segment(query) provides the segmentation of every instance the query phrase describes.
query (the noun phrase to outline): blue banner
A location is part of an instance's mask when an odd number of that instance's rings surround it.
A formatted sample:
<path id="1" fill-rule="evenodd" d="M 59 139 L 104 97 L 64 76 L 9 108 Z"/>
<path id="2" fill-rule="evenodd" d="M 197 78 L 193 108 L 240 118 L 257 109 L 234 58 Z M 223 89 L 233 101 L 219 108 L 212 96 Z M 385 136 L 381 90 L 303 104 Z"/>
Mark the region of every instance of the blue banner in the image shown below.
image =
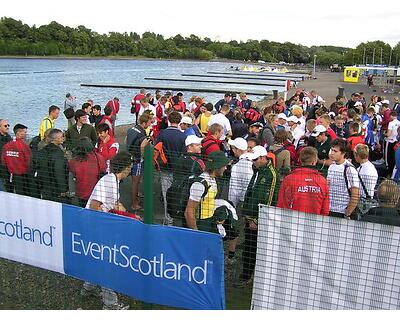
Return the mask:
<path id="1" fill-rule="evenodd" d="M 64 258 L 64 268 L 65 274 L 112 289 L 146 302 L 190 309 L 225 309 L 223 258 L 223 249 L 221 236 L 214 234 L 194 231 L 187 229 L 144 224 L 128 218 L 66 205 L 63 205 L 62 215 Z"/>

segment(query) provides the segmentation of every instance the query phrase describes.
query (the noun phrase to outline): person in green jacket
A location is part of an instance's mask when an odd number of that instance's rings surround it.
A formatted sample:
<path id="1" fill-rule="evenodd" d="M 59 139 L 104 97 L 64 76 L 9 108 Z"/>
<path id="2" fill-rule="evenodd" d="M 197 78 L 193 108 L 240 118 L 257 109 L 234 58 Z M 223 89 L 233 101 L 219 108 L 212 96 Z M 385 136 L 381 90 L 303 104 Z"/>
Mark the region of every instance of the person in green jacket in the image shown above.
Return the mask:
<path id="1" fill-rule="evenodd" d="M 249 183 L 243 204 L 243 214 L 246 220 L 245 231 L 245 238 L 243 252 L 243 267 L 239 285 L 246 285 L 251 278 L 254 271 L 256 259 L 257 237 L 259 207 L 259 204 L 272 205 L 276 205 L 277 201 L 277 196 L 279 188 L 279 177 L 271 161 L 265 148 L 261 146 L 257 146 L 253 148 L 252 159 L 255 167 L 255 171 Z"/>
<path id="2" fill-rule="evenodd" d="M 75 112 L 75 117 L 76 123 L 67 129 L 65 136 L 66 148 L 68 151 L 72 151 L 76 146 L 79 139 L 83 137 L 87 137 L 91 139 L 94 146 L 97 140 L 97 134 L 95 128 L 89 124 L 86 123 L 87 119 L 87 113 L 83 110 L 80 109 Z"/>

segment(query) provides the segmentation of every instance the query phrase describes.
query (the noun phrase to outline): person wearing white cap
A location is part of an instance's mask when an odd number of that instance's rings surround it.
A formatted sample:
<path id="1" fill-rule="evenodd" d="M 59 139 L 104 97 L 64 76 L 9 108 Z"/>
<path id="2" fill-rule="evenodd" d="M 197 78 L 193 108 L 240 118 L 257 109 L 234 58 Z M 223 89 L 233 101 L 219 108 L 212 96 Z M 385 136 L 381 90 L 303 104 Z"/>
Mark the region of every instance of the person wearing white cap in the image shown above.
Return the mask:
<path id="1" fill-rule="evenodd" d="M 329 154 L 331 147 L 331 142 L 332 140 L 327 131 L 326 127 L 320 124 L 316 126 L 311 134 L 312 137 L 315 137 L 316 141 L 315 148 L 317 149 L 318 157 L 317 163 L 318 165 L 318 169 L 323 170 L 326 176 L 328 167 L 332 164 L 332 160 L 329 159 Z"/>
<path id="2" fill-rule="evenodd" d="M 280 113 L 279 115 L 278 113 L 278 123 L 279 123 L 276 129 L 277 130 L 287 130 L 288 126 L 287 125 L 287 117 L 284 113 Z"/>
<path id="3" fill-rule="evenodd" d="M 183 116 L 181 121 L 179 125 L 180 128 L 182 132 L 184 132 L 186 136 L 188 136 L 195 133 L 189 133 L 188 131 L 191 127 L 193 123 L 192 118 L 191 118 L 188 116 Z"/>
<path id="4" fill-rule="evenodd" d="M 183 216 L 177 215 L 177 210 L 174 206 L 177 200 L 184 187 L 185 181 L 186 183 L 190 176 L 200 176 L 205 170 L 205 164 L 201 157 L 201 143 L 202 139 L 194 135 L 190 135 L 185 139 L 186 153 L 181 154 L 177 160 L 173 173 L 173 177 L 171 187 L 167 191 L 167 214 L 172 217 L 175 226 L 183 226 Z"/>
<path id="5" fill-rule="evenodd" d="M 246 140 L 240 137 L 233 140 L 230 140 L 229 143 L 234 154 L 239 160 L 232 166 L 230 179 L 229 184 L 228 200 L 230 200 L 238 213 L 239 202 L 243 201 L 248 185 L 253 174 L 253 169 L 252 154 L 248 153 L 247 152 L 248 145 Z M 238 238 L 237 235 L 234 239 L 229 242 L 228 253 L 228 263 L 233 263 Z"/>
<path id="6" fill-rule="evenodd" d="M 250 124 L 248 128 L 247 133 L 242 137 L 246 140 L 248 140 L 250 138 L 256 138 L 260 135 L 259 134 L 260 131 L 263 127 L 262 123 L 258 122 L 253 122 L 255 123 Z"/>
<path id="7" fill-rule="evenodd" d="M 255 169 L 254 173 L 249 183 L 244 199 L 242 212 L 246 219 L 245 231 L 245 238 L 242 258 L 243 256 L 243 266 L 240 278 L 239 286 L 247 284 L 251 278 L 255 267 L 257 244 L 257 237 L 259 204 L 272 205 L 276 205 L 279 180 L 279 176 L 268 157 L 267 158 L 268 152 L 264 147 L 260 146 L 253 147 L 253 152 L 250 157 L 253 161 Z"/>
<path id="8" fill-rule="evenodd" d="M 295 116 L 290 116 L 287 120 L 289 127 L 289 133 L 290 131 L 294 140 L 293 143 L 296 149 L 301 138 L 305 135 L 305 130 L 298 124 L 300 124 L 300 120 Z"/>

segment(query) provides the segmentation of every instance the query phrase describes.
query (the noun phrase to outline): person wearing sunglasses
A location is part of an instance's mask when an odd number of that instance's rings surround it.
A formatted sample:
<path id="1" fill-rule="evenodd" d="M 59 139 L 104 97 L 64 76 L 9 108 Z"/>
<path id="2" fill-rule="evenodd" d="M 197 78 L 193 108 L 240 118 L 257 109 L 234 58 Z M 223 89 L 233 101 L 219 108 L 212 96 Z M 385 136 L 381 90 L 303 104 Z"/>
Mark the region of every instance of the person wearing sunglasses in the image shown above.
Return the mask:
<path id="1" fill-rule="evenodd" d="M 0 119 L 0 155 L 2 152 L 2 150 L 5 144 L 6 144 L 13 139 L 12 138 L 9 133 L 9 130 L 10 126 L 7 120 L 3 119 Z M 10 191 L 8 170 L 0 163 L 0 188 L 5 190 Z"/>

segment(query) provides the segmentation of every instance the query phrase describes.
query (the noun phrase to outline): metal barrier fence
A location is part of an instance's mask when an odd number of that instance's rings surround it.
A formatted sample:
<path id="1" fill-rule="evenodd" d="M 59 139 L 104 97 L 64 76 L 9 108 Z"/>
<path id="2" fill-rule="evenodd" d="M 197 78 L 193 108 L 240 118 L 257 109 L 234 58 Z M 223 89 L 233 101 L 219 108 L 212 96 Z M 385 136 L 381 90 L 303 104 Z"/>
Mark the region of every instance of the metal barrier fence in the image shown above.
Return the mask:
<path id="1" fill-rule="evenodd" d="M 121 152 L 111 161 L 93 152 L 93 147 L 83 140 L 76 142 L 79 147 L 66 153 L 60 147 L 60 143 L 52 143 L 38 150 L 34 149 L 29 169 L 21 174 L 12 174 L 3 166 L 1 171 L 4 188 L 8 191 L 39 198 L 107 211 L 109 204 L 119 211 L 128 211 L 143 217 L 146 223 L 156 223 L 181 227 L 189 227 L 210 232 L 220 233 L 224 238 L 225 250 L 225 288 L 227 309 L 250 309 L 254 282 L 261 280 L 254 276 L 256 261 L 263 258 L 257 250 L 257 230 L 260 204 L 343 218 L 348 212 L 349 207 L 353 208 L 350 218 L 372 222 L 399 225 L 398 204 L 398 186 L 390 181 L 384 181 L 376 176 L 365 176 L 361 178 L 351 166 L 346 173 L 331 171 L 321 174 L 310 166 L 299 168 L 279 168 L 265 155 L 244 154 L 234 161 L 227 161 L 221 156 L 216 157 L 209 155 L 207 160 L 200 154 L 166 154 L 169 161 L 165 165 L 159 157 L 156 171 L 154 164 L 153 147 L 145 147 L 144 161 L 135 161 L 132 168 L 130 156 L 128 171 L 126 159 Z M 0 259 L 0 309 L 101 309 L 100 300 L 80 296 L 82 282 L 72 278 L 13 262 Z M 92 192 L 99 179 L 103 180 L 101 192 L 105 203 L 93 202 Z M 122 297 L 123 301 L 137 309 L 150 307 L 130 298 Z M 353 241 L 359 241 L 356 235 L 343 232 L 343 238 L 352 237 Z M 365 189 L 376 201 L 366 199 Z M 119 151 L 126 150 L 126 146 L 119 146 Z M 114 175 L 106 172 L 118 172 L 118 178 Z M 329 188 L 327 180 L 322 176 L 328 174 Z M 151 306 L 155 308 L 169 308 L 164 306 Z M 132 154 L 140 150 L 130 150 Z"/>

